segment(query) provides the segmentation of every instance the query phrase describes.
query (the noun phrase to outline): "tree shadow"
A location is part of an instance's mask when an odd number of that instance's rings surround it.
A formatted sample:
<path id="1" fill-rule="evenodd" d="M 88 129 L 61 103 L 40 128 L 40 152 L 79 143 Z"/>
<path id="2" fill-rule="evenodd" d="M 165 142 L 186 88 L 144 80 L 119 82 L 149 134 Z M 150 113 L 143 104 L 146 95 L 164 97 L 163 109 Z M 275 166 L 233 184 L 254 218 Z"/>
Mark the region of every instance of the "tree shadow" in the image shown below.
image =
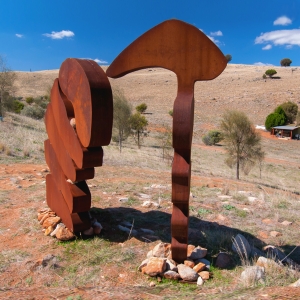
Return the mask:
<path id="1" fill-rule="evenodd" d="M 126 241 L 132 236 L 141 241 L 146 242 L 163 241 L 161 242 L 171 243 L 171 214 L 158 210 L 152 210 L 145 212 L 132 208 L 128 207 L 99 208 L 93 207 L 91 211 L 92 216 L 96 218 L 102 225 L 103 229 L 100 236 L 112 242 L 117 242 L 121 243 Z M 195 216 L 189 216 L 189 230 L 188 243 L 197 246 L 199 245 L 208 249 L 207 259 L 213 261 L 216 255 L 222 251 L 228 251 L 232 252 L 232 240 L 237 234 L 241 234 L 246 238 L 250 245 L 262 251 L 262 248 L 267 245 L 261 240 L 249 233 L 236 228 L 221 225 L 216 222 L 205 221 Z M 300 264 L 300 249 L 298 246 L 295 250 L 295 245 L 282 245 L 281 247 L 287 255 L 294 250 L 289 257 L 297 263 Z M 123 224 L 127 224 L 127 228 L 136 230 L 136 234 L 131 234 L 121 231 L 118 226 Z M 238 255 L 233 255 L 234 263 L 233 267 L 241 263 Z M 146 229 L 154 231 L 150 233 L 141 229 Z"/>

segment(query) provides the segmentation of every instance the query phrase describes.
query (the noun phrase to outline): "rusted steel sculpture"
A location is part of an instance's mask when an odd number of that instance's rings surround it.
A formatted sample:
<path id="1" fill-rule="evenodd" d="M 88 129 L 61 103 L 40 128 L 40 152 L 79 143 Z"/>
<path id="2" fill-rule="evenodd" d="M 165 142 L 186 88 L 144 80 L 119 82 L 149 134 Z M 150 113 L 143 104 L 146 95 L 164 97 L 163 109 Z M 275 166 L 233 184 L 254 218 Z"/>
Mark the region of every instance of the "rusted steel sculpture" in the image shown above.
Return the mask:
<path id="1" fill-rule="evenodd" d="M 90 227 L 90 223 L 88 211 L 91 203 L 91 196 L 88 188 L 84 180 L 94 177 L 94 167 L 102 165 L 103 152 L 101 146 L 108 145 L 111 139 L 112 123 L 112 93 L 108 79 L 103 71 L 95 62 L 87 60 L 68 59 L 62 64 L 59 74 L 59 78 L 55 80 L 51 94 L 51 102 L 48 107 L 45 119 L 49 140 L 45 140 L 45 157 L 51 173 L 46 177 L 47 191 L 47 202 L 50 208 L 60 216 L 67 227 L 74 232 L 81 231 Z M 172 171 L 172 195 L 173 209 L 171 222 L 172 236 L 172 258 L 177 262 L 183 262 L 187 256 L 189 204 L 191 169 L 191 149 L 193 130 L 194 108 L 194 85 L 196 81 L 215 79 L 223 71 L 227 64 L 225 57 L 215 44 L 204 34 L 200 30 L 193 26 L 178 20 L 169 20 L 158 25 L 141 36 L 125 49 L 114 61 L 106 71 L 107 76 L 117 78 L 134 71 L 151 67 L 161 67 L 172 71 L 177 75 L 178 85 L 178 92 L 174 103 L 173 116 L 173 137 L 174 157 Z M 76 130 L 70 125 L 75 117 L 76 123 Z"/>
<path id="2" fill-rule="evenodd" d="M 161 23 L 144 34 L 127 47 L 113 62 L 105 73 L 110 77 L 117 78 L 134 71 L 151 67 L 161 67 L 172 71 L 177 75 L 178 85 L 178 92 L 174 103 L 173 114 L 173 139 L 174 157 L 172 171 L 172 197 L 173 207 L 171 223 L 172 235 L 172 258 L 177 262 L 183 262 L 187 256 L 190 181 L 191 175 L 191 147 L 193 131 L 194 107 L 194 85 L 196 81 L 209 80 L 213 79 L 222 73 L 227 64 L 225 57 L 216 45 L 204 34 L 200 30 L 193 26 L 178 20 L 171 20 Z"/>
<path id="3" fill-rule="evenodd" d="M 113 111 L 112 91 L 107 77 L 102 69 L 96 62 L 90 60 L 66 59 L 61 66 L 58 79 L 54 82 L 51 92 L 51 101 L 47 108 L 45 119 L 45 124 L 49 139 L 45 141 L 45 157 L 51 173 L 46 176 L 46 194 L 48 206 L 59 215 L 67 228 L 74 232 L 83 231 L 91 227 L 89 211 L 91 203 L 91 195 L 85 180 L 94 178 L 94 166 L 102 166 L 103 151 L 101 146 L 108 145 L 111 139 Z"/>

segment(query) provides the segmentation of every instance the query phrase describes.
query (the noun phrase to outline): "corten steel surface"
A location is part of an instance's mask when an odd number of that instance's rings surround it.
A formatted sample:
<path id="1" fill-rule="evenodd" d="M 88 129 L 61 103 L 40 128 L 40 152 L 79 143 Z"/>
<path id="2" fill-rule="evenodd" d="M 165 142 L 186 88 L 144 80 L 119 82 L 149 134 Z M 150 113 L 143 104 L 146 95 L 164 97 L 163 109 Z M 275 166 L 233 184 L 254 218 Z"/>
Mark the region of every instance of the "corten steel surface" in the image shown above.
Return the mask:
<path id="1" fill-rule="evenodd" d="M 54 82 L 51 92 L 51 101 L 47 108 L 45 119 L 45 124 L 49 139 L 45 141 L 45 158 L 51 172 L 46 177 L 46 194 L 48 206 L 59 215 L 67 228 L 74 232 L 82 231 L 91 227 L 90 217 L 88 212 L 91 204 L 91 195 L 85 180 L 94 178 L 94 166 L 102 166 L 103 151 L 101 146 L 108 145 L 111 139 L 113 111 L 112 91 L 107 76 L 97 63 L 90 60 L 66 59 L 61 66 L 58 79 Z M 76 122 L 76 127 L 71 125 L 71 120 Z"/>
<path id="2" fill-rule="evenodd" d="M 193 26 L 178 20 L 171 20 L 161 23 L 144 34 L 127 47 L 113 62 L 105 73 L 110 77 L 117 78 L 134 71 L 151 67 L 161 67 L 172 71 L 177 75 L 178 85 L 178 90 L 173 109 L 173 137 L 174 157 L 172 171 L 172 195 L 173 209 L 171 222 L 172 234 L 172 258 L 177 262 L 183 262 L 187 256 L 188 230 L 189 203 L 191 168 L 191 147 L 193 130 L 194 108 L 194 85 L 196 81 L 215 79 L 225 69 L 227 62 L 224 56 L 217 46 L 204 34 L 200 30 Z"/>

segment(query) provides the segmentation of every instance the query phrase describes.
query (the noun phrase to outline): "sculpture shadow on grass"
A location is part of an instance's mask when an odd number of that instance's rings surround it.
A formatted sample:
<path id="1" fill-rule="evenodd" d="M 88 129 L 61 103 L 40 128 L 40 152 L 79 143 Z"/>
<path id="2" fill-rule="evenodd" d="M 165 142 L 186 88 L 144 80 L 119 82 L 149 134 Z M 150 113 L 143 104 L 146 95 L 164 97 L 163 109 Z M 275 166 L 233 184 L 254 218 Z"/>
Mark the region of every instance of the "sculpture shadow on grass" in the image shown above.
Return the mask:
<path id="1" fill-rule="evenodd" d="M 145 243 L 159 241 L 170 243 L 171 239 L 171 214 L 160 210 L 150 210 L 145 212 L 129 207 L 122 207 L 102 208 L 92 207 L 91 212 L 92 216 L 96 218 L 102 224 L 103 229 L 100 235 L 101 237 L 110 241 L 122 243 L 133 237 Z M 189 216 L 189 230 L 188 243 L 197 246 L 199 245 L 208 249 L 207 259 L 213 262 L 215 256 L 222 251 L 232 251 L 232 239 L 238 234 L 243 235 L 248 241 L 250 245 L 260 250 L 266 245 L 263 241 L 245 231 L 219 224 L 215 222 L 204 221 L 199 218 L 194 216 Z M 297 263 L 300 264 L 300 250 L 299 246 L 289 257 Z M 125 227 L 123 222 L 127 222 L 127 228 L 137 230 L 136 234 L 130 234 L 119 229 L 118 225 Z M 280 245 L 287 255 L 295 248 L 295 245 Z M 233 256 L 234 263 L 231 268 L 241 264 L 239 256 L 237 254 Z M 147 229 L 153 231 L 153 233 L 144 232 L 142 229 Z M 132 226 L 128 226 L 130 223 Z"/>

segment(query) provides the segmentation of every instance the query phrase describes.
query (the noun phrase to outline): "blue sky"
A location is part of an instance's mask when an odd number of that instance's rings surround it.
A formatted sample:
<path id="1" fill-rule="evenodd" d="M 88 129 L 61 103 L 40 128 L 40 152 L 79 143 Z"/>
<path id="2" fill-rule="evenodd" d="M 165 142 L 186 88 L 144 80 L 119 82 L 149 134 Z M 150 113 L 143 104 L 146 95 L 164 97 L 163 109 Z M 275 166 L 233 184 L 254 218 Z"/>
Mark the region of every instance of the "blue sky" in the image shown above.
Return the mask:
<path id="1" fill-rule="evenodd" d="M 189 1 L 169 0 L 78 0 L 0 0 L 1 15 L 0 22 L 0 55 L 4 58 L 11 69 L 20 71 L 58 69 L 63 61 L 69 57 L 94 59 L 101 64 L 110 64 L 119 53 L 135 39 L 154 26 L 168 19 L 178 19 L 189 23 L 200 29 L 216 43 L 224 54 L 232 54 L 232 64 L 261 64 L 279 66 L 281 58 L 290 58 L 292 62 L 291 66 L 300 66 L 300 0 L 274 0 L 270 1 L 262 0 L 193 0 Z"/>

